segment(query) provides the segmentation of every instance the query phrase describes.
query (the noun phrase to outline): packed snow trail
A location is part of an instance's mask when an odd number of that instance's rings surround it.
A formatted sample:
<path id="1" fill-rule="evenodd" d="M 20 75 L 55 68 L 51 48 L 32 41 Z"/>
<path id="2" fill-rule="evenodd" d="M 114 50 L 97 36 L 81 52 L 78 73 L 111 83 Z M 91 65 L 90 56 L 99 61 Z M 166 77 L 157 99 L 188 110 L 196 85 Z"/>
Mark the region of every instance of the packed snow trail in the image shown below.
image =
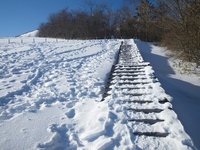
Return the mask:
<path id="1" fill-rule="evenodd" d="M 154 72 L 148 62 L 144 62 L 137 47 L 134 42 L 132 43 L 125 43 L 121 48 L 119 56 L 119 61 L 114 67 L 109 84 L 108 90 L 106 94 L 106 97 L 102 99 L 107 101 L 119 109 L 119 105 L 123 105 L 122 106 L 127 117 L 127 122 L 129 129 L 133 133 L 132 138 L 132 142 L 140 149 L 182 149 L 193 149 L 194 147 L 192 142 L 189 136 L 185 132 L 182 126 L 175 113 L 172 109 L 171 101 L 171 97 L 168 96 L 162 88 L 158 80 L 154 75 Z"/>

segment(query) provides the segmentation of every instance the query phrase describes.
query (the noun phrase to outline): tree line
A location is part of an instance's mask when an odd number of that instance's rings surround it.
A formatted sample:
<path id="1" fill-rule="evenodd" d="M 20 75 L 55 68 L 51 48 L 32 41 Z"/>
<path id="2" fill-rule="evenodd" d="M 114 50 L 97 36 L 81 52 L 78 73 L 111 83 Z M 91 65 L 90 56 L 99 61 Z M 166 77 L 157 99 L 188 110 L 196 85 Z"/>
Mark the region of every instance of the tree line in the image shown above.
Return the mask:
<path id="1" fill-rule="evenodd" d="M 131 0 L 127 0 L 131 3 L 124 4 L 120 9 L 113 11 L 110 7 L 105 4 L 97 4 L 93 3 L 88 4 L 89 11 L 70 11 L 67 9 L 61 11 L 55 14 L 50 15 L 48 22 L 40 25 L 39 30 L 39 36 L 46 37 L 53 37 L 71 39 L 78 39 L 111 38 L 139 38 L 143 40 L 150 41 L 159 41 L 161 37 L 160 30 L 157 30 L 156 22 L 151 20 L 149 13 L 153 13 L 150 8 L 143 8 L 143 2 L 142 1 L 141 6 L 138 6 L 138 12 L 132 9 L 132 5 Z M 147 1 L 148 6 L 144 6 L 145 7 L 152 7 L 154 6 Z M 149 9 L 145 13 L 143 9 Z M 152 34 L 153 30 L 157 33 Z M 154 14 L 150 14 L 151 16 Z"/>
<path id="2" fill-rule="evenodd" d="M 126 0 L 127 3 L 117 10 L 113 10 L 105 4 L 100 5 L 93 3 L 88 3 L 89 11 L 70 11 L 66 9 L 59 12 L 55 14 L 50 15 L 48 22 L 40 25 L 39 30 L 39 36 L 46 37 L 51 37 L 71 39 L 85 39 L 108 38 L 137 38 L 145 41 L 154 42 L 159 42 L 173 50 L 176 50 L 184 58 L 190 61 L 194 61 L 200 64 L 200 0 L 156 0 L 154 4 L 147 0 Z"/>

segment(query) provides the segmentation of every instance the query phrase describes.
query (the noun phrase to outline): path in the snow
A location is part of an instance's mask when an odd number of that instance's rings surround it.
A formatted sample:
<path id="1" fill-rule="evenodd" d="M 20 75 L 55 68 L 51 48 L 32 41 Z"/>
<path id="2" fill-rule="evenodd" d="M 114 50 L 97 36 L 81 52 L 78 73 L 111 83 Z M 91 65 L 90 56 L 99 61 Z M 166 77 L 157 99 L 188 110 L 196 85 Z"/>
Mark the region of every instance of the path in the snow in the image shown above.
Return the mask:
<path id="1" fill-rule="evenodd" d="M 120 104 L 123 105 L 127 116 L 127 121 L 129 128 L 132 132 L 133 135 L 132 140 L 134 144 L 138 147 L 142 149 L 194 149 L 192 142 L 190 138 L 185 132 L 181 124 L 172 108 L 171 102 L 171 97 L 167 95 L 161 86 L 158 80 L 154 75 L 152 68 L 148 62 L 144 62 L 137 47 L 134 43 L 126 43 L 121 46 L 118 63 L 113 66 L 112 73 L 110 78 L 106 92 L 102 100 L 106 100 L 115 101 Z"/>

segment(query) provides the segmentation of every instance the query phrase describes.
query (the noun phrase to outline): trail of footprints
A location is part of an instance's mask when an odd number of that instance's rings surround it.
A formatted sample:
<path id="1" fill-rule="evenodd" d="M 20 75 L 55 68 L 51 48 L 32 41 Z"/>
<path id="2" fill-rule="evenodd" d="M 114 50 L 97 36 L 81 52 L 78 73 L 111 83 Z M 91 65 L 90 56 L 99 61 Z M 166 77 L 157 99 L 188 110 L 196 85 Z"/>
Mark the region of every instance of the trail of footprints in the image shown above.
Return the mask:
<path id="1" fill-rule="evenodd" d="M 114 91 L 119 94 L 117 94 L 117 99 L 120 99 L 120 103 L 127 109 L 127 113 L 129 125 L 133 131 L 134 136 L 142 136 L 158 138 L 166 137 L 170 134 L 168 132 L 164 131 L 157 130 L 154 125 L 158 123 L 162 127 L 165 120 L 160 113 L 167 109 L 171 110 L 171 105 L 167 99 L 163 97 L 155 97 L 155 92 L 152 84 L 159 84 L 158 80 L 157 80 L 153 74 L 145 71 L 147 67 L 151 68 L 147 62 L 144 62 L 142 58 L 138 49 L 132 50 L 135 48 L 130 45 L 122 45 L 120 49 L 119 56 L 117 63 L 113 66 L 106 90 L 106 92 L 103 96 L 103 100 L 108 96 L 114 94 L 110 91 Z"/>

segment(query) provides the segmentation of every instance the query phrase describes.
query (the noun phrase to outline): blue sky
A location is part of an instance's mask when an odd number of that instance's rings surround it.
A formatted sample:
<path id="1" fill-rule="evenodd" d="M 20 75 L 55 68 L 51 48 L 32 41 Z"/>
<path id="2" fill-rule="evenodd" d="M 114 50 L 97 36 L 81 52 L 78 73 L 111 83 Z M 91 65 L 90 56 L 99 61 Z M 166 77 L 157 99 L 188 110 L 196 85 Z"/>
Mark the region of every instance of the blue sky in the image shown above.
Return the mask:
<path id="1" fill-rule="evenodd" d="M 47 21 L 49 15 L 65 8 L 72 9 L 84 9 L 86 5 L 85 6 L 84 0 L 1 0 L 0 3 L 0 37 L 16 36 L 26 32 L 31 31 L 37 29 L 40 24 Z M 107 0 L 110 4 L 112 6 L 115 8 L 120 6 L 123 2 L 123 0 Z M 103 1 L 101 0 L 95 0 L 98 1 Z"/>

